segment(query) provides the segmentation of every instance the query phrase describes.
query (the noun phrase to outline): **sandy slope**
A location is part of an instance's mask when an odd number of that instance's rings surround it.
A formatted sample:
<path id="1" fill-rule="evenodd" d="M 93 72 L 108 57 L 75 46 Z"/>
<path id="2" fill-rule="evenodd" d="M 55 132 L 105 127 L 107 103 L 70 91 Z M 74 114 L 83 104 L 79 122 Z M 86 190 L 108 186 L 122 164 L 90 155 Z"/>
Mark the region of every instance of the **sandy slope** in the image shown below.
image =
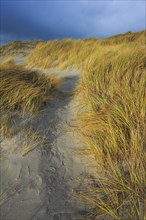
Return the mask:
<path id="1" fill-rule="evenodd" d="M 79 73 L 75 71 L 63 71 L 58 73 L 67 79 L 66 80 L 59 90 L 67 94 L 63 97 L 59 96 L 56 100 L 49 104 L 44 113 L 33 119 L 27 118 L 23 123 L 40 131 L 43 138 L 43 132 L 47 130 L 46 148 L 41 148 L 39 146 L 22 158 L 21 151 L 21 146 L 17 144 L 18 134 L 12 139 L 4 139 L 1 144 L 1 189 L 2 193 L 1 200 L 1 219 L 4 220 L 51 220 L 65 220 L 80 219 L 89 209 L 89 205 L 75 197 L 74 191 L 85 183 L 88 175 L 92 174 L 96 171 L 92 156 L 84 156 L 78 155 L 77 150 L 83 150 L 84 146 L 77 133 L 73 129 L 76 122 L 74 121 L 78 108 L 78 103 L 77 98 L 73 98 L 70 93 L 74 88 L 77 82 Z M 15 125 L 17 124 L 17 117 L 14 117 Z"/>

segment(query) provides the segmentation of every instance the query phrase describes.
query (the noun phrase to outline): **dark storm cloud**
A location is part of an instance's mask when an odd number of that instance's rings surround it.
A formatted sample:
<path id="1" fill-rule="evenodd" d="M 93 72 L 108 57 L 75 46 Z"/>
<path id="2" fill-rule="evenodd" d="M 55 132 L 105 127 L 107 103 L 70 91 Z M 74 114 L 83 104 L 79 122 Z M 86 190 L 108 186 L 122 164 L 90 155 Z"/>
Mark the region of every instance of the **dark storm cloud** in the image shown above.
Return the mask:
<path id="1" fill-rule="evenodd" d="M 31 1 L 11 1 L 3 0 L 1 3 L 1 41 L 4 42 L 11 40 L 24 39 L 52 39 L 57 38 L 59 39 L 69 37 L 75 38 L 98 37 L 106 37 L 111 35 L 120 33 L 125 32 L 130 30 L 135 31 L 141 30 L 145 28 L 145 1 L 112 1 L 114 0 L 108 1 L 37 1 L 39 0 Z"/>

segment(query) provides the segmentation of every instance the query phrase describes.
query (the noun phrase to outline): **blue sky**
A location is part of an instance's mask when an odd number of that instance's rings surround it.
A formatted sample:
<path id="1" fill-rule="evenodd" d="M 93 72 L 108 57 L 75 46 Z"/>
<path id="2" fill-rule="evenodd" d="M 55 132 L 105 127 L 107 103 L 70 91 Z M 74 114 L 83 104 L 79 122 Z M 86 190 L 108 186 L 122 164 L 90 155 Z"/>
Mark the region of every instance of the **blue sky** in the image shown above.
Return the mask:
<path id="1" fill-rule="evenodd" d="M 137 0 L 122 0 L 124 1 L 116 0 L 101 0 L 103 1 L 95 0 L 93 1 L 89 0 L 85 1 L 81 0 L 73 0 L 75 1 L 68 0 L 64 1 L 58 0 L 59 1 L 41 0 L 1 0 L 1 43 L 5 43 L 14 40 L 25 40 L 42 39 L 47 40 L 51 39 L 74 38 L 87 38 L 92 37 L 103 38 L 117 34 L 129 31 L 137 31 L 145 29 L 145 1 Z"/>

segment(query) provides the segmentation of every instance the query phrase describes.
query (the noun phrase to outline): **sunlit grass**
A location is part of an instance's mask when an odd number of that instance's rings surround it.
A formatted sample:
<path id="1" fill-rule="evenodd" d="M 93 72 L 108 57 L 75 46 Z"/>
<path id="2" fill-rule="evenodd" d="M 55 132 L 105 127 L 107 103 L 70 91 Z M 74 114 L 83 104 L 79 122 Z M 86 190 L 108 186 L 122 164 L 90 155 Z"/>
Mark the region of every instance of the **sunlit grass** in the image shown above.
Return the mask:
<path id="1" fill-rule="evenodd" d="M 88 60 L 88 56 L 95 54 L 94 58 L 96 58 L 96 56 L 101 56 L 103 50 L 108 52 L 110 57 L 110 53 L 114 53 L 113 45 L 119 46 L 119 47 L 128 43 L 129 44 L 134 44 L 144 45 L 145 41 L 145 31 L 141 31 L 143 32 L 133 33 L 128 33 L 123 35 L 115 36 L 111 38 L 107 39 L 93 39 L 95 38 L 80 40 L 65 39 L 60 41 L 56 40 L 53 41 L 43 42 L 38 43 L 36 47 L 28 57 L 27 62 L 28 65 L 32 67 L 37 67 L 46 68 L 57 67 L 61 69 L 65 69 L 69 66 L 78 67 L 76 68 L 82 67 L 82 64 L 86 61 L 84 60 Z"/>
<path id="2" fill-rule="evenodd" d="M 111 49 L 111 55 L 105 59 L 105 55 L 104 50 L 97 59 L 94 55 L 89 56 L 89 60 L 84 65 L 82 79 L 80 84 L 79 93 L 82 91 L 82 105 L 86 107 L 87 111 L 78 117 L 81 122 L 81 131 L 83 138 L 95 156 L 97 163 L 97 170 L 99 177 L 97 181 L 99 188 L 93 188 L 91 192 L 81 193 L 84 198 L 91 202 L 105 213 L 112 216 L 115 219 L 144 219 L 144 206 L 146 198 L 146 171 L 146 152 L 145 131 L 146 133 L 145 120 L 145 111 L 146 97 L 145 82 L 146 76 L 145 55 L 145 51 L 142 45 L 125 45 L 120 48 L 114 45 Z"/>
<path id="3" fill-rule="evenodd" d="M 66 40 L 43 43 L 38 44 L 36 48 L 28 58 L 28 64 L 32 66 L 36 66 L 45 68 L 56 67 L 60 69 L 64 69 L 71 66 L 80 69 L 81 77 L 77 93 L 81 98 L 80 106 L 85 110 L 79 115 L 80 127 L 80 134 L 87 145 L 90 149 L 90 153 L 94 155 L 97 162 L 97 171 L 98 177 L 96 181 L 97 187 L 91 186 L 83 192 L 78 194 L 96 207 L 95 211 L 88 215 L 87 219 L 91 219 L 100 216 L 106 217 L 110 216 L 114 219 L 134 220 L 139 219 L 144 219 L 144 209 L 146 198 L 146 164 L 145 133 L 146 129 L 145 124 L 145 105 L 146 101 L 145 84 L 146 72 L 145 49 L 145 31 L 142 32 L 134 33 L 129 32 L 122 35 L 118 35 L 104 40 L 91 39 L 81 40 Z"/>
<path id="4" fill-rule="evenodd" d="M 21 146 L 21 154 L 23 157 L 30 153 L 35 149 L 37 148 L 38 149 L 41 151 L 42 150 L 49 144 L 48 141 L 48 132 L 49 131 L 45 130 L 42 132 L 37 131 L 37 129 L 34 129 L 31 127 L 28 128 L 22 127 L 20 134 L 19 132 L 19 137 L 17 141 L 17 146 Z"/>
<path id="5" fill-rule="evenodd" d="M 61 78 L 53 74 L 46 75 L 37 71 L 33 70 L 28 70 L 22 65 L 18 65 L 14 64 L 13 60 L 9 59 L 7 62 L 1 63 L 0 78 L 0 86 L 1 90 L 0 91 L 1 101 L 0 105 L 1 111 L 1 132 L 4 134 L 8 133 L 11 121 L 11 114 L 13 115 L 14 112 L 18 112 L 19 114 L 23 116 L 26 114 L 32 115 L 37 114 L 43 109 L 43 106 L 53 99 L 54 93 L 58 88 L 61 83 Z"/>
<path id="6" fill-rule="evenodd" d="M 0 56 L 3 57 L 11 56 L 24 55 L 28 54 L 29 51 L 35 48 L 35 47 L 39 41 L 16 41 L 12 42 L 9 42 L 11 43 L 1 46 L 0 47 Z"/>
<path id="7" fill-rule="evenodd" d="M 94 155 L 97 165 L 97 172 L 96 187 L 91 185 L 84 191 L 79 193 L 80 196 L 90 202 L 95 207 L 95 211 L 89 214 L 87 219 L 93 219 L 99 216 L 107 217 L 111 216 L 114 219 L 130 220 L 144 219 L 144 210 L 146 202 L 146 147 L 145 135 L 146 129 L 145 124 L 146 84 L 145 80 L 146 76 L 145 43 L 145 31 L 137 33 L 129 33 L 102 40 L 93 39 L 77 40 L 68 39 L 60 41 L 41 42 L 29 56 L 27 62 L 28 66 L 45 68 L 56 67 L 60 69 L 64 69 L 68 67 L 74 67 L 79 69 L 81 74 L 77 95 L 79 95 L 81 100 L 80 105 L 84 109 L 78 119 L 80 123 L 79 131 L 84 141 L 89 148 L 88 152 Z M 31 113 L 39 111 L 42 103 L 47 102 L 51 96 L 51 92 L 60 82 L 55 78 L 43 76 L 32 70 L 29 71 L 21 66 L 13 66 L 13 62 L 9 61 L 10 68 L 3 67 L 3 71 L 1 72 L 2 102 L 3 111 L 12 110 L 17 110 Z M 25 151 L 29 150 L 29 146 Z"/>
<path id="8" fill-rule="evenodd" d="M 6 66 L 6 63 L 2 64 L 1 65 L 0 75 L 1 81 L 0 80 L 1 92 L 1 106 L 2 110 L 14 110 L 18 109 L 22 112 L 26 112 L 33 113 L 38 111 L 43 103 L 49 101 L 52 97 L 52 92 L 56 89 L 57 89 L 61 82 L 61 79 L 54 74 L 45 75 L 34 70 L 29 70 L 25 68 L 22 66 L 13 64 L 8 61 L 8 66 Z"/>

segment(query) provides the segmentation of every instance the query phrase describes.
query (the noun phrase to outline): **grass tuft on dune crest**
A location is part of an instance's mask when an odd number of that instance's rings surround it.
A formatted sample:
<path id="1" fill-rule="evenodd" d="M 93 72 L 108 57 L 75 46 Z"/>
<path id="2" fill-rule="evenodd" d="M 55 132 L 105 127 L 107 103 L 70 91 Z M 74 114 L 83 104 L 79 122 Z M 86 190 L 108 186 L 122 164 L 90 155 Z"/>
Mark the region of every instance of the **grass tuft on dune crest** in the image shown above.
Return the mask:
<path id="1" fill-rule="evenodd" d="M 100 56 L 100 51 L 102 55 L 102 50 L 109 51 L 108 57 L 109 55 L 110 57 L 110 47 L 112 51 L 113 50 L 113 46 L 119 47 L 120 50 L 122 46 L 123 46 L 128 44 L 132 46 L 137 44 L 140 45 L 144 45 L 145 41 L 145 37 L 146 31 L 140 31 L 142 32 L 135 33 L 129 32 L 122 35 L 116 36 L 106 39 L 96 39 L 92 38 L 80 40 L 67 39 L 61 40 L 60 41 L 56 40 L 46 42 L 42 42 L 38 43 L 35 49 L 30 54 L 27 59 L 27 64 L 32 67 L 37 67 L 46 69 L 49 68 L 53 67 L 57 67 L 60 69 L 64 69 L 70 66 L 81 68 L 83 63 L 87 60 L 90 55 L 95 54 L 94 58 L 96 58 L 96 56 Z"/>
<path id="2" fill-rule="evenodd" d="M 28 54 L 31 50 L 35 48 L 36 46 L 40 41 L 13 41 L 15 42 L 11 42 L 5 45 L 0 46 L 0 56 L 2 57 L 11 56 L 24 55 L 24 56 Z"/>

